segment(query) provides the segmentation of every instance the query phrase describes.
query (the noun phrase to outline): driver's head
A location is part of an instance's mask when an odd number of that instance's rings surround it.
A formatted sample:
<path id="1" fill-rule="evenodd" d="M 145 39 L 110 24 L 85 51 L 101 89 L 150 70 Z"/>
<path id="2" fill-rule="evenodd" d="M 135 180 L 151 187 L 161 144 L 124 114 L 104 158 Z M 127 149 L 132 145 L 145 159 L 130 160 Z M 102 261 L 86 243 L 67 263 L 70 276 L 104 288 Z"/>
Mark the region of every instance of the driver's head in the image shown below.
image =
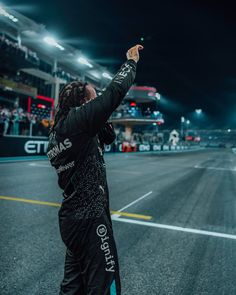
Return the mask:
<path id="1" fill-rule="evenodd" d="M 96 96 L 96 92 L 92 85 L 85 83 L 87 82 L 79 81 L 73 81 L 73 82 L 66 84 L 61 90 L 59 94 L 59 99 L 57 107 L 55 116 L 54 125 L 55 126 L 59 120 L 67 115 L 71 108 L 76 107 L 78 107 L 87 102 L 95 98 Z"/>
<path id="2" fill-rule="evenodd" d="M 92 85 L 88 84 L 87 84 L 85 88 L 85 98 L 86 102 L 87 102 L 94 99 L 95 97 L 96 99 L 97 93 L 96 95 L 96 90 L 94 89 Z"/>
<path id="3" fill-rule="evenodd" d="M 59 98 L 58 107 L 59 109 L 63 109 L 66 113 L 69 109 L 73 107 L 80 106 L 85 103 L 95 98 L 96 96 L 96 92 L 94 88 L 91 85 L 81 81 L 74 81 L 70 83 L 65 85 L 61 90 L 59 94 Z"/>

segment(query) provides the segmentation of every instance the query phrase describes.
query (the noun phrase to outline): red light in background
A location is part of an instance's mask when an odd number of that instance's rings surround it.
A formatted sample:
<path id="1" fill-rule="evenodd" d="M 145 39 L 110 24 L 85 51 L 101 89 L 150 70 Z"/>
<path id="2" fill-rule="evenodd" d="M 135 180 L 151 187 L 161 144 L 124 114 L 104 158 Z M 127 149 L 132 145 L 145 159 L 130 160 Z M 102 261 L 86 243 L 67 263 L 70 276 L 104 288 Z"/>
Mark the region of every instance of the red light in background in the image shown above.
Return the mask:
<path id="1" fill-rule="evenodd" d="M 188 141 L 192 141 L 194 139 L 193 136 L 186 136 L 186 140 Z"/>
<path id="2" fill-rule="evenodd" d="M 157 89 L 153 87 L 141 86 L 133 86 L 129 89 L 134 90 L 148 91 L 151 92 L 149 91 L 156 93 L 157 91 Z"/>
<path id="3" fill-rule="evenodd" d="M 46 106 L 42 104 L 38 104 L 37 107 L 41 109 L 46 109 Z"/>
<path id="4" fill-rule="evenodd" d="M 29 114 L 31 111 L 31 98 L 29 95 L 28 100 L 28 105 L 27 110 Z"/>
<path id="5" fill-rule="evenodd" d="M 131 102 L 130 105 L 132 107 L 136 107 L 137 103 L 136 105 L 136 102 Z"/>
<path id="6" fill-rule="evenodd" d="M 164 122 L 164 118 L 163 120 L 162 118 L 158 120 L 157 123 L 159 125 L 163 124 Z"/>

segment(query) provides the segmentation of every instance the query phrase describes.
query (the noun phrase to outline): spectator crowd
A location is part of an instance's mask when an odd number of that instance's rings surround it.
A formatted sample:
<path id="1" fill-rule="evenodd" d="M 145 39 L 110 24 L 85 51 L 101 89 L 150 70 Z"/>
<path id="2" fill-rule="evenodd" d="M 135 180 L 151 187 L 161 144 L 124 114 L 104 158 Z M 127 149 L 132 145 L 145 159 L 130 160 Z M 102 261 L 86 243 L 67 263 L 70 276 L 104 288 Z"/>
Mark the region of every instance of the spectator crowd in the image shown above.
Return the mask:
<path id="1" fill-rule="evenodd" d="M 143 110 L 138 106 L 137 105 L 133 106 L 126 103 L 124 104 L 123 104 L 112 114 L 112 118 L 134 118 L 153 119 L 158 119 L 163 121 L 164 123 L 162 115 L 159 111 L 153 111 L 148 107 L 147 109 Z"/>
<path id="2" fill-rule="evenodd" d="M 18 58 L 23 58 L 37 65 L 39 64 L 39 59 L 36 53 L 32 51 L 26 47 L 5 37 L 3 34 L 1 37 L 0 35 L 0 50 Z"/>
<path id="3" fill-rule="evenodd" d="M 35 136 L 48 136 L 48 130 L 49 124 L 39 118 L 35 115 L 29 113 L 19 107 L 13 108 L 10 109 L 0 105 L 0 136 L 13 135 L 18 136 L 16 135 Z"/>
<path id="4" fill-rule="evenodd" d="M 131 138 L 127 138 L 124 132 L 118 129 L 115 129 L 117 137 L 116 138 L 117 141 L 120 142 L 127 142 L 141 144 L 162 144 L 163 142 L 163 137 L 157 132 L 149 132 L 145 130 L 137 132 L 137 131 L 132 133 L 130 137 Z"/>

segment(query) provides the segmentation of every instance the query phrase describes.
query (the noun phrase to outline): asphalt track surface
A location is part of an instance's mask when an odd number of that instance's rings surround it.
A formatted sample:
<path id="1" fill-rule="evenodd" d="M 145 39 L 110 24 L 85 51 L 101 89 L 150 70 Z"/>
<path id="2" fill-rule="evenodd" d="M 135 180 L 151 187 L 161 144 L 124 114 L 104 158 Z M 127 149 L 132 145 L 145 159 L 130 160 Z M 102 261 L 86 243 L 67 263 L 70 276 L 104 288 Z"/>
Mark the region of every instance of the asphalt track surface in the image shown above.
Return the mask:
<path id="1" fill-rule="evenodd" d="M 162 294 L 185 295 L 198 294 L 227 295 L 236 294 L 236 156 L 231 150 L 223 149 L 159 155 L 154 153 L 132 154 L 106 154 L 107 169 L 110 192 L 111 209 L 117 211 L 121 209 L 122 213 L 113 215 L 113 224 L 119 255 L 123 295 L 151 295 Z M 21 162 L 0 164 L 0 295 L 57 295 L 63 274 L 63 269 L 65 248 L 60 238 L 57 220 L 58 204 L 61 200 L 61 192 L 57 186 L 55 172 L 46 161 Z M 48 204 L 27 203 L 27 200 L 33 200 L 56 203 L 55 206 Z M 12 201 L 2 197 L 13 197 Z M 27 199 L 19 203 L 19 198 Z M 132 213 L 127 217 L 124 212 Z"/>

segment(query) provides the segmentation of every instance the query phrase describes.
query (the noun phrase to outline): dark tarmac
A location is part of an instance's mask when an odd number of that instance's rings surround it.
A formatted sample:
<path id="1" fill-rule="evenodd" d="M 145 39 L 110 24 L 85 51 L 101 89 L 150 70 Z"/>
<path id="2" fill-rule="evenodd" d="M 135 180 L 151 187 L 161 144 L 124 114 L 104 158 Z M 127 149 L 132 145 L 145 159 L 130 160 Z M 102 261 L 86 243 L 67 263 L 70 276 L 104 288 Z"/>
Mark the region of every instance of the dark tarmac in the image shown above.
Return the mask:
<path id="1" fill-rule="evenodd" d="M 236 295 L 236 154 L 227 149 L 214 149 L 201 151 L 167 154 L 144 153 L 122 154 L 106 154 L 106 161 L 110 195 L 111 211 L 122 211 L 112 216 L 115 236 L 119 255 L 123 295 L 198 295 L 202 294 L 221 295 Z M 55 295 L 59 293 L 59 286 L 63 276 L 65 248 L 60 238 L 57 215 L 62 192 L 57 188 L 57 176 L 47 161 L 21 161 L 23 162 L 0 163 L 0 295 Z M 27 203 L 32 200 L 51 203 Z M 13 197 L 8 199 L 3 197 Z"/>

